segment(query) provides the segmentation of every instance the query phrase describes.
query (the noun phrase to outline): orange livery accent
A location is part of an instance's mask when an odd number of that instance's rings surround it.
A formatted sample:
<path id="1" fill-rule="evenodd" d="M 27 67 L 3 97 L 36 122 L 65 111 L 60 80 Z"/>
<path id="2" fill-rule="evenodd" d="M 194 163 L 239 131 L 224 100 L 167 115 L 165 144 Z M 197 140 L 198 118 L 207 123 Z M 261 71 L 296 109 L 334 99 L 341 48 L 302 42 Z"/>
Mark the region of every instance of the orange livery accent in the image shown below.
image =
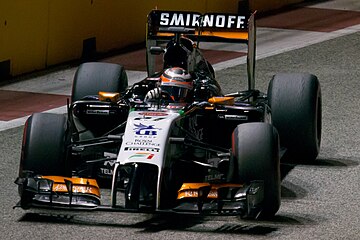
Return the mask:
<path id="1" fill-rule="evenodd" d="M 120 99 L 120 95 L 119 93 L 105 92 L 100 91 L 98 94 L 99 96 L 99 100 L 102 101 L 108 102 L 112 102 L 116 103 Z"/>
<path id="2" fill-rule="evenodd" d="M 54 183 L 52 189 L 54 192 L 67 193 L 68 191 L 67 187 L 65 183 L 65 179 L 72 182 L 72 192 L 74 193 L 87 194 L 91 194 L 96 196 L 100 199 L 100 190 L 96 180 L 95 179 L 81 178 L 71 178 L 56 176 L 42 176 L 43 180 L 44 179 L 52 180 Z"/>
<path id="3" fill-rule="evenodd" d="M 208 102 L 213 104 L 226 105 L 234 105 L 234 97 L 213 97 L 209 99 L 208 98 Z"/>
<path id="4" fill-rule="evenodd" d="M 226 183 L 220 184 L 200 183 L 183 183 L 183 184 L 178 192 L 178 196 L 177 199 L 179 200 L 187 198 L 197 198 L 198 196 L 198 190 L 202 187 L 207 187 L 207 186 L 211 187 L 211 189 L 207 197 L 209 199 L 217 199 L 218 197 L 218 192 L 217 190 L 222 187 L 241 187 L 244 185 L 240 184 L 236 184 Z"/>

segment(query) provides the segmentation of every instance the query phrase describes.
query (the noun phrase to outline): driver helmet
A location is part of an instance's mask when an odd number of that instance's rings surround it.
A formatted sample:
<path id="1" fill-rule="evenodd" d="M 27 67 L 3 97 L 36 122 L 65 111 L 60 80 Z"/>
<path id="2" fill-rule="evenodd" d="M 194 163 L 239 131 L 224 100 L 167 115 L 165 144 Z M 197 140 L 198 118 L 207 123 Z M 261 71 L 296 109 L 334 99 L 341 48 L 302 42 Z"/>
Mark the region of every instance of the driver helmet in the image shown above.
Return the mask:
<path id="1" fill-rule="evenodd" d="M 165 70 L 161 76 L 161 81 L 160 86 L 162 91 L 164 91 L 169 94 L 171 99 L 175 102 L 186 102 L 192 94 L 188 94 L 193 90 L 193 81 L 191 76 L 185 69 L 178 67 L 173 67 Z"/>

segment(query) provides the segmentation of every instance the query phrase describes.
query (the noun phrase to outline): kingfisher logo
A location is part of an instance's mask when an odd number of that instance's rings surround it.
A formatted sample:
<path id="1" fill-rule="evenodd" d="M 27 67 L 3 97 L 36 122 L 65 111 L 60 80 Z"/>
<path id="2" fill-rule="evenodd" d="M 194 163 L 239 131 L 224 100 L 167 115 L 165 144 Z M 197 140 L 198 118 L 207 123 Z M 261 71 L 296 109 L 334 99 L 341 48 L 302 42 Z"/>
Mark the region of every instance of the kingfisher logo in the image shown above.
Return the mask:
<path id="1" fill-rule="evenodd" d="M 134 124 L 135 128 L 134 129 L 136 135 L 138 135 L 153 136 L 158 135 L 158 130 L 162 130 L 159 128 L 155 128 L 154 125 L 145 125 L 141 123 L 139 124 Z"/>

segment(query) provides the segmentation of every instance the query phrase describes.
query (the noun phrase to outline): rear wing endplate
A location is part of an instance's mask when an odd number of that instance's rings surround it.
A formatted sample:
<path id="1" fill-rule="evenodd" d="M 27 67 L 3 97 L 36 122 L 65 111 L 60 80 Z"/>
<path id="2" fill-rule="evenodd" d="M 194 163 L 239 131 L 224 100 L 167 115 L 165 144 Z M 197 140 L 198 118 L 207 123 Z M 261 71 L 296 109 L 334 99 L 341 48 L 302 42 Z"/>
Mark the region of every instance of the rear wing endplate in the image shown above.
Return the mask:
<path id="1" fill-rule="evenodd" d="M 177 11 L 167 11 L 153 10 L 148 14 L 147 31 L 146 35 L 147 39 L 147 56 L 148 74 L 154 73 L 155 65 L 155 60 L 150 59 L 150 47 L 169 41 L 176 35 L 180 33 L 195 41 L 212 42 L 223 42 L 242 43 L 248 45 L 247 58 L 247 66 L 249 89 L 254 89 L 255 87 L 254 75 L 255 71 L 256 34 L 255 13 L 246 15 L 215 13 L 211 13 L 201 14 L 197 12 Z"/>

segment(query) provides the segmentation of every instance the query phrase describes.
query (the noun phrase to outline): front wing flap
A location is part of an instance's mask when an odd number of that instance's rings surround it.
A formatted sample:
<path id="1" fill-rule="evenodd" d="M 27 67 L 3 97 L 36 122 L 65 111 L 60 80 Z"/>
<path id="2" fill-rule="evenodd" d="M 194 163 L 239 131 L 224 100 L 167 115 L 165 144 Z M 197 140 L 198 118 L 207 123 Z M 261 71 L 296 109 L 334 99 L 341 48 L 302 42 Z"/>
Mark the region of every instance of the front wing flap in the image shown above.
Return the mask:
<path id="1" fill-rule="evenodd" d="M 15 183 L 19 185 L 19 192 L 21 199 L 17 206 L 19 206 L 25 209 L 36 206 L 44 206 L 71 207 L 94 208 L 100 205 L 100 189 L 95 179 L 79 178 L 70 178 L 55 176 L 35 176 L 33 177 L 17 178 Z"/>
<path id="2" fill-rule="evenodd" d="M 180 212 L 198 212 L 204 214 L 210 214 L 215 213 L 223 215 L 239 215 L 248 218 L 257 218 L 261 212 L 264 196 L 264 185 L 263 181 L 252 181 L 249 185 L 233 184 L 220 184 L 198 183 L 188 184 L 190 183 L 183 184 L 178 193 L 178 199 L 181 203 L 173 210 Z"/>

